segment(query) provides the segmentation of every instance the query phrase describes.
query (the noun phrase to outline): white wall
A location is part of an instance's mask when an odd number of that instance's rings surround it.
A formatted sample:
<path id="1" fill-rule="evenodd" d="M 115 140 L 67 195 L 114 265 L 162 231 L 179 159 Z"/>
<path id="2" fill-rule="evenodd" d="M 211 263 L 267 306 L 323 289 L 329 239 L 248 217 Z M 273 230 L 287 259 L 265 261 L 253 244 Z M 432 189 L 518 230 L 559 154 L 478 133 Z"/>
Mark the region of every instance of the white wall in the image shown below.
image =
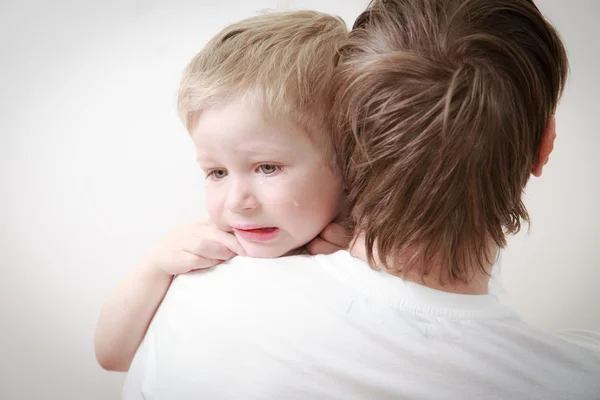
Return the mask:
<path id="1" fill-rule="evenodd" d="M 0 318 L 0 399 L 118 399 L 124 375 L 105 372 L 95 363 L 92 338 L 99 308 L 110 290 L 143 253 L 167 230 L 204 214 L 200 172 L 196 169 L 191 144 L 175 114 L 175 93 L 181 69 L 204 42 L 222 26 L 266 8 L 313 8 L 338 14 L 351 24 L 367 0 L 247 1 L 138 0 L 80 1 L 6 0 L 0 3 L 0 222 Z M 599 4 L 593 0 L 538 0 L 538 5 L 556 23 L 566 42 L 572 62 L 572 78 L 557 116 L 559 133 L 557 147 L 542 179 L 533 181 L 526 192 L 533 223 L 531 234 L 514 237 L 504 257 L 503 270 L 510 300 L 530 322 L 549 329 L 580 328 L 600 330 L 599 296 L 600 260 L 597 250 L 600 234 L 600 156 L 600 141 L 597 128 L 600 50 Z"/>

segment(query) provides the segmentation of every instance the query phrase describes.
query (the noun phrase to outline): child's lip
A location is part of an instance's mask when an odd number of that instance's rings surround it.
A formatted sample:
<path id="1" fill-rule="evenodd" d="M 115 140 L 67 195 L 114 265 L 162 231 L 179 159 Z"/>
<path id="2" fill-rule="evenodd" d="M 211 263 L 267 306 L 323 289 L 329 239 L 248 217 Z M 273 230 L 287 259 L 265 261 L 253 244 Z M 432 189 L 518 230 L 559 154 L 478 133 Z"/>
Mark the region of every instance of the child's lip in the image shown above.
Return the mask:
<path id="1" fill-rule="evenodd" d="M 279 233 L 279 229 L 275 227 L 258 227 L 260 228 L 246 229 L 233 228 L 237 235 L 241 237 L 246 240 L 253 242 L 266 242 L 276 238 Z"/>
<path id="2" fill-rule="evenodd" d="M 260 225 L 252 224 L 240 224 L 238 225 L 232 225 L 232 228 L 235 230 L 249 231 L 261 229 L 276 229 L 276 227 L 272 227 Z"/>

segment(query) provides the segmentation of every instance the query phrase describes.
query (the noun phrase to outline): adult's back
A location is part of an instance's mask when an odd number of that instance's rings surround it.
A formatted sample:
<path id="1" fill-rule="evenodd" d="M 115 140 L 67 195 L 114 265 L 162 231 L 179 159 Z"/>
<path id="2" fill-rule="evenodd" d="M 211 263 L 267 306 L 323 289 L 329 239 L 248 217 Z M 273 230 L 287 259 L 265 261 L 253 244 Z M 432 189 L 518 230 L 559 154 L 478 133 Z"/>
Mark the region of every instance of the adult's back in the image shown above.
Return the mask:
<path id="1" fill-rule="evenodd" d="M 469 296 L 438 291 L 373 270 L 364 262 L 342 251 L 328 256 L 298 256 L 267 260 L 238 257 L 212 270 L 183 275 L 176 278 L 154 319 L 131 367 L 124 393 L 126 399 L 152 398 L 163 399 L 369 399 L 447 399 L 470 398 L 505 399 L 595 399 L 600 391 L 600 338 L 573 336 L 567 338 L 544 332 L 526 324 L 509 308 L 492 295 Z"/>

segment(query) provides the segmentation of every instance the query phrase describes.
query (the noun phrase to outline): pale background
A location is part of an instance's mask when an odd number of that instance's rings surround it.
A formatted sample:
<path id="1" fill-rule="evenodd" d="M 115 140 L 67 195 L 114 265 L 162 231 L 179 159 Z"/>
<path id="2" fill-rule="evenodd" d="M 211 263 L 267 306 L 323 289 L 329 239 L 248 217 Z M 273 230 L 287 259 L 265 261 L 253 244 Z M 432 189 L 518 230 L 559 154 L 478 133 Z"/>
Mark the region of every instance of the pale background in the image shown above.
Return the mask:
<path id="1" fill-rule="evenodd" d="M 3 275 L 0 279 L 0 399 L 118 399 L 124 374 L 105 372 L 96 364 L 93 351 L 93 331 L 103 299 L 132 265 L 165 231 L 204 214 L 201 173 L 194 164 L 192 145 L 175 114 L 175 95 L 179 76 L 185 65 L 209 37 L 226 24 L 268 8 L 312 8 L 341 15 L 349 25 L 368 2 L 364 0 L 265 1 L 83 1 L 3 0 L 0 4 L 0 260 Z M 538 0 L 538 5 L 561 31 L 570 55 L 572 75 L 557 117 L 559 135 L 554 153 L 542 179 L 531 181 L 526 199 L 533 221 L 531 232 L 512 239 L 502 262 L 509 299 L 528 322 L 549 329 L 581 328 L 600 331 L 600 256 L 598 252 L 600 233 L 600 136 L 597 128 L 600 85 L 600 3 L 595 0 Z"/>

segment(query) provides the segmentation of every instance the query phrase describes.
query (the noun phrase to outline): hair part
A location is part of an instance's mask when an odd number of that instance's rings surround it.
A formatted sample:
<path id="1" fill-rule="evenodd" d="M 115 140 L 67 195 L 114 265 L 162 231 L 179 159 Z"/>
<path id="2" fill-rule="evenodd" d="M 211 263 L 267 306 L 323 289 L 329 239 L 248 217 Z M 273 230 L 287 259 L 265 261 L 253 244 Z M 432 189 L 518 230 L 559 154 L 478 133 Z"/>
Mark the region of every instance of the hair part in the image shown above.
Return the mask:
<path id="1" fill-rule="evenodd" d="M 376 0 L 358 17 L 340 56 L 333 121 L 339 160 L 348 188 L 352 223 L 365 233 L 368 258 L 373 262 L 374 248 L 387 269 L 398 260 L 408 260 L 403 267 L 405 272 L 416 267 L 422 277 L 428 275 L 434 264 L 442 264 L 439 281 L 468 282 L 478 270 L 485 272 L 495 253 L 492 245 L 502 248 L 506 245 L 506 235 L 520 232 L 522 221 L 530 221 L 522 199 L 522 192 L 528 180 L 549 118 L 554 112 L 567 78 L 568 64 L 564 47 L 557 33 L 530 0 Z"/>
<path id="2" fill-rule="evenodd" d="M 329 160 L 331 165 L 335 164 L 335 154 L 331 140 L 329 119 L 330 113 L 329 109 L 336 54 L 348 34 L 345 23 L 340 18 L 314 11 L 291 11 L 268 13 L 243 20 L 227 27 L 211 39 L 201 51 L 191 60 L 182 77 L 178 98 L 178 112 L 188 131 L 192 131 L 200 113 L 207 108 L 242 98 L 263 111 L 266 118 L 286 119 L 306 133 Z"/>

